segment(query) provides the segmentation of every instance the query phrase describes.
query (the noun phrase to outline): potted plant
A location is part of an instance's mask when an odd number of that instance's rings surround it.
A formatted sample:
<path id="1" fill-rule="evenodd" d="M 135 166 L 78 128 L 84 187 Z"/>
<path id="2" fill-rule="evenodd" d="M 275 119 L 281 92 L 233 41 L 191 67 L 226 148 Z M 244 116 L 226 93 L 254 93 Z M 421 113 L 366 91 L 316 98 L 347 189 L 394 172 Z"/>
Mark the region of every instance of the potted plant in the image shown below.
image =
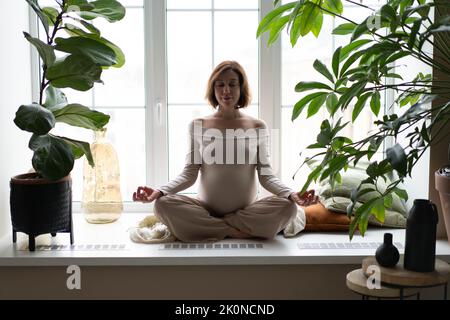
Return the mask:
<path id="1" fill-rule="evenodd" d="M 317 59 L 312 66 L 325 78 L 323 82 L 300 81 L 294 89 L 298 92 L 310 92 L 295 104 L 292 116 L 294 121 L 305 109 L 309 118 L 325 107 L 334 122 L 323 120 L 316 142 L 307 148 L 321 151 L 306 159 L 304 164 L 314 158 L 319 159 L 318 164 L 308 177 L 300 192 L 304 192 L 313 181 L 329 179 L 331 186 L 341 181 L 341 172 L 364 158 L 370 160 L 377 151 L 382 148 L 387 139 L 394 141 L 394 145 L 386 149 L 384 161 L 371 161 L 366 170 L 367 178 L 352 193 L 352 202 L 347 209 L 347 215 L 354 215 L 350 228 L 350 239 L 358 226 L 361 235 L 365 233 L 371 215 L 384 222 L 385 209 L 392 204 L 394 194 L 407 200 L 407 192 L 399 187 L 431 144 L 443 138 L 442 129 L 449 125 L 450 111 L 450 51 L 448 45 L 450 38 L 450 2 L 438 0 L 389 0 L 378 10 L 371 9 L 361 1 L 346 1 L 372 11 L 360 24 L 345 16 L 341 0 L 300 0 L 281 5 L 279 0 L 274 0 L 274 9 L 260 21 L 257 36 L 269 32 L 268 43 L 273 43 L 283 29 L 287 29 L 292 46 L 296 45 L 299 38 L 311 33 L 317 37 L 320 33 L 324 16 L 339 17 L 347 21 L 333 29 L 334 35 L 351 35 L 350 42 L 334 51 L 330 68 Z M 352 111 L 352 123 L 360 115 L 363 108 L 370 108 L 377 117 L 381 109 L 380 96 L 387 90 L 393 90 L 396 94 L 395 104 L 402 112 L 387 114 L 373 123 L 378 127 L 371 135 L 358 141 L 353 141 L 340 132 L 348 125 L 339 114 L 347 109 Z M 395 72 L 394 64 L 404 57 L 411 57 L 433 68 L 433 75 L 419 73 L 412 81 L 404 81 L 401 75 Z M 378 194 L 354 211 L 355 202 L 370 191 Z M 376 182 L 389 176 L 393 178 L 385 190 L 378 190 Z M 405 133 L 408 143 L 400 144 L 396 139 Z M 432 45 L 434 53 L 430 54 L 425 45 Z"/>
<path id="2" fill-rule="evenodd" d="M 14 176 L 10 182 L 10 199 L 13 239 L 16 243 L 16 232 L 20 231 L 29 234 L 29 249 L 33 252 L 35 245 L 35 236 L 46 233 L 69 232 L 73 244 L 72 220 L 71 185 L 70 173 L 73 168 L 75 160 L 85 155 L 90 165 L 94 165 L 89 143 L 52 134 L 52 130 L 59 121 L 72 126 L 95 130 L 101 129 L 109 122 L 109 116 L 77 103 L 69 102 L 61 88 L 69 88 L 80 91 L 86 91 L 92 88 L 95 82 L 100 83 L 102 71 L 110 67 L 121 67 L 125 61 L 124 55 L 120 48 L 102 36 L 100 31 L 91 21 L 97 18 L 103 18 L 110 22 L 120 21 L 125 15 L 125 8 L 116 0 L 55 0 L 55 7 L 41 7 L 37 0 L 26 0 L 37 16 L 43 28 L 45 41 L 24 32 L 25 39 L 38 50 L 41 64 L 39 100 L 30 104 L 19 106 L 13 122 L 21 129 L 32 133 L 28 146 L 33 151 L 32 164 L 35 172 Z"/>

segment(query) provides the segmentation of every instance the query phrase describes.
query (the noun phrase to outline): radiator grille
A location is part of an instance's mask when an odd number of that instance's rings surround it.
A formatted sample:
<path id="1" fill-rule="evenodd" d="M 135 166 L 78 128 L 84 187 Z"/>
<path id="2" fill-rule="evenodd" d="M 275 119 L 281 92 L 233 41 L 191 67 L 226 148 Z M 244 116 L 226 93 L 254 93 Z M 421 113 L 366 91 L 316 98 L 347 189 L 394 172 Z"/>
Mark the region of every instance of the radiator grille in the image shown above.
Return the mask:
<path id="1" fill-rule="evenodd" d="M 265 244 L 259 243 L 212 243 L 214 244 L 208 243 L 192 243 L 188 244 L 182 243 L 168 243 L 166 244 L 162 244 L 159 249 L 162 250 L 214 250 L 218 249 L 221 250 L 234 249 L 232 250 L 241 249 L 263 249 Z"/>
<path id="2" fill-rule="evenodd" d="M 301 249 L 358 249 L 377 249 L 383 242 L 328 242 L 326 243 L 299 243 L 298 246 Z M 393 244 L 399 249 L 403 249 L 404 247 L 402 243 L 396 242 Z"/>
<path id="3" fill-rule="evenodd" d="M 114 251 L 127 250 L 127 244 L 74 244 L 72 245 L 36 245 L 35 248 L 36 251 Z M 24 251 L 28 251 L 28 244 L 22 248 L 18 250 Z"/>

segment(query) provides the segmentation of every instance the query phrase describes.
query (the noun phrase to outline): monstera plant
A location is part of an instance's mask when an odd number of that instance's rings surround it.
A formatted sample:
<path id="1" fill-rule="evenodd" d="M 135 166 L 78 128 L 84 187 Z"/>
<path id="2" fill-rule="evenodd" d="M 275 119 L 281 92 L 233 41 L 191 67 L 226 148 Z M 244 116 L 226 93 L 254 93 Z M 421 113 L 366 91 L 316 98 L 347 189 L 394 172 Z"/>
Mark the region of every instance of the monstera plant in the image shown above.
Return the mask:
<path id="1" fill-rule="evenodd" d="M 331 120 L 322 121 L 317 142 L 307 147 L 318 151 L 312 157 L 305 159 L 306 164 L 314 158 L 318 162 L 308 177 L 301 191 L 305 191 L 312 182 L 328 179 L 332 187 L 341 182 L 341 173 L 362 159 L 368 159 L 370 163 L 366 170 L 367 177 L 351 194 L 352 203 L 347 207 L 347 215 L 355 215 L 350 226 L 350 239 L 357 227 L 364 236 L 371 214 L 383 223 L 386 208 L 391 207 L 394 194 L 407 200 L 407 192 L 400 188 L 402 182 L 408 177 L 421 157 L 431 144 L 445 137 L 442 130 L 449 127 L 450 111 L 450 18 L 449 14 L 450 4 L 449 0 L 394 0 L 382 1 L 380 8 L 374 9 L 360 1 L 345 0 L 353 5 L 365 7 L 368 13 L 361 22 L 354 21 L 345 14 L 342 0 L 300 0 L 282 4 L 275 0 L 274 9 L 265 16 L 260 23 L 257 34 L 269 33 L 268 42 L 273 43 L 284 28 L 288 31 L 292 46 L 301 44 L 300 38 L 312 33 L 316 38 L 321 30 L 324 16 L 339 17 L 346 22 L 333 29 L 333 35 L 350 35 L 349 43 L 334 50 L 330 67 L 316 59 L 313 65 L 314 69 L 323 76 L 323 81 L 299 81 L 294 91 L 307 93 L 294 106 L 292 116 L 293 122 L 304 111 L 309 118 L 325 108 Z M 373 123 L 377 128 L 365 138 L 355 141 L 342 134 L 342 130 L 358 118 L 364 108 L 369 108 L 378 119 Z M 395 68 L 403 57 L 410 57 L 432 68 L 434 75 L 419 73 L 411 80 L 405 81 Z M 379 116 L 382 106 L 380 97 L 388 90 L 394 91 L 394 105 L 385 106 L 387 113 Z M 376 152 L 383 149 L 384 141 L 394 141 L 386 148 L 383 161 L 372 161 Z M 377 194 L 356 209 L 355 203 L 368 192 Z M 391 177 L 385 190 L 377 189 L 377 181 Z M 345 123 L 342 114 L 349 108 L 352 120 Z M 406 142 L 402 142 L 397 138 L 406 134 Z M 397 114 L 391 110 L 400 110 Z"/>
<path id="2" fill-rule="evenodd" d="M 16 113 L 14 121 L 19 128 L 32 133 L 28 146 L 33 151 L 32 164 L 35 172 L 11 177 L 11 186 L 10 199 L 13 242 L 16 242 L 16 232 L 23 232 L 29 235 L 29 248 L 32 252 L 35 248 L 35 237 L 41 234 L 50 233 L 53 237 L 59 232 L 70 232 L 70 242 L 73 243 L 72 202 L 72 191 L 70 173 L 73 168 L 75 160 L 85 155 L 90 165 L 94 165 L 89 143 L 53 134 L 52 130 L 57 122 L 92 130 L 100 130 L 109 122 L 109 116 L 74 101 L 69 102 L 62 89 L 69 88 L 80 91 L 86 91 L 92 88 L 95 83 L 100 83 L 103 70 L 113 67 L 120 68 L 125 62 L 124 55 L 120 48 L 102 36 L 101 31 L 94 25 L 92 20 L 99 18 L 112 22 L 120 21 L 125 15 L 125 8 L 116 0 L 55 0 L 54 6 L 40 7 L 38 0 L 26 0 L 36 14 L 42 26 L 43 37 L 37 38 L 24 31 L 25 39 L 38 51 L 41 64 L 38 101 L 20 106 Z"/>
<path id="3" fill-rule="evenodd" d="M 69 88 L 80 91 L 86 91 L 92 88 L 95 83 L 101 83 L 101 75 L 103 70 L 111 67 L 119 68 L 125 63 L 124 55 L 120 48 L 102 36 L 100 31 L 91 21 L 97 18 L 102 18 L 110 22 L 120 21 L 125 16 L 125 8 L 118 2 L 114 0 L 100 0 L 96 1 L 78 0 L 55 0 L 55 7 L 41 7 L 37 0 L 26 0 L 37 15 L 43 27 L 44 40 L 32 36 L 24 31 L 25 39 L 38 50 L 41 62 L 39 100 L 19 107 L 14 122 L 20 129 L 33 133 L 29 142 L 29 147 L 33 152 L 32 165 L 39 177 L 52 180 L 56 180 L 68 175 L 73 168 L 75 159 L 86 156 L 90 164 L 94 165 L 90 149 L 89 143 L 55 135 L 50 132 L 58 121 L 70 125 L 95 130 L 103 128 L 109 121 L 109 116 L 75 102 L 69 102 L 61 88 Z"/>

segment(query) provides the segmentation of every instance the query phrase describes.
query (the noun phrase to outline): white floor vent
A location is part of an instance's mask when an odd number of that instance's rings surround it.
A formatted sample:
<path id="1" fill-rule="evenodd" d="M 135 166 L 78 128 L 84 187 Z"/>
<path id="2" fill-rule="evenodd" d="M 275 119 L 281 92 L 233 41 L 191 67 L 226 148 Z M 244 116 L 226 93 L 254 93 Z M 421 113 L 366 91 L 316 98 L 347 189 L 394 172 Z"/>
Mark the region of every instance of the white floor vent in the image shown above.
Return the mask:
<path id="1" fill-rule="evenodd" d="M 72 245 L 36 245 L 35 250 L 38 251 L 113 251 L 126 250 L 126 244 L 74 244 Z M 18 250 L 24 251 L 24 250 L 28 251 L 28 246 L 25 247 Z"/>
<path id="2" fill-rule="evenodd" d="M 160 250 L 214 250 L 218 249 L 222 250 L 233 249 L 233 250 L 240 249 L 263 249 L 264 245 L 261 243 L 212 243 L 214 244 L 208 243 L 192 243 L 188 244 L 182 243 L 168 243 L 160 246 Z"/>
<path id="3" fill-rule="evenodd" d="M 298 246 L 301 249 L 358 249 L 376 249 L 383 243 L 379 242 L 330 242 L 326 243 L 299 243 Z M 399 249 L 403 249 L 404 247 L 402 243 L 396 242 L 393 244 Z"/>

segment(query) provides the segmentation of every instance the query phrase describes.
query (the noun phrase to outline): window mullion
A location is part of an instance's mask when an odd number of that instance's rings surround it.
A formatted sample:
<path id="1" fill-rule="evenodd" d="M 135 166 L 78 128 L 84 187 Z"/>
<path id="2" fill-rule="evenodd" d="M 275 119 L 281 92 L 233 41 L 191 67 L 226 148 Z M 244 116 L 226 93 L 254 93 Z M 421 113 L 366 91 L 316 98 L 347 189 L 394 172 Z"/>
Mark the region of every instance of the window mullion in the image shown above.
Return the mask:
<path id="1" fill-rule="evenodd" d="M 30 46 L 30 50 L 31 54 L 30 55 L 31 59 L 30 63 L 31 69 L 31 83 L 32 101 L 39 101 L 40 87 L 40 81 L 41 69 L 39 56 L 37 50 L 32 46 Z M 38 19 L 31 6 L 28 7 L 29 15 L 29 31 L 32 37 L 39 38 L 39 34 Z"/>
<path id="2" fill-rule="evenodd" d="M 147 166 L 146 183 L 153 187 L 157 187 L 167 182 L 168 176 L 168 149 L 167 120 L 166 59 L 166 19 L 165 0 L 156 0 L 154 1 L 144 1 L 145 29 L 145 68 L 146 114 L 146 164 Z"/>
<path id="3" fill-rule="evenodd" d="M 281 136 L 280 132 L 281 128 L 281 40 L 279 39 L 269 47 L 267 47 L 268 33 L 264 33 L 259 40 L 259 65 L 260 87 L 259 94 L 260 118 L 266 122 L 269 129 L 276 129 L 271 132 L 271 151 L 273 169 L 277 176 L 281 176 L 280 167 L 281 161 Z M 271 1 L 260 0 L 260 21 L 269 12 L 273 9 Z"/>

